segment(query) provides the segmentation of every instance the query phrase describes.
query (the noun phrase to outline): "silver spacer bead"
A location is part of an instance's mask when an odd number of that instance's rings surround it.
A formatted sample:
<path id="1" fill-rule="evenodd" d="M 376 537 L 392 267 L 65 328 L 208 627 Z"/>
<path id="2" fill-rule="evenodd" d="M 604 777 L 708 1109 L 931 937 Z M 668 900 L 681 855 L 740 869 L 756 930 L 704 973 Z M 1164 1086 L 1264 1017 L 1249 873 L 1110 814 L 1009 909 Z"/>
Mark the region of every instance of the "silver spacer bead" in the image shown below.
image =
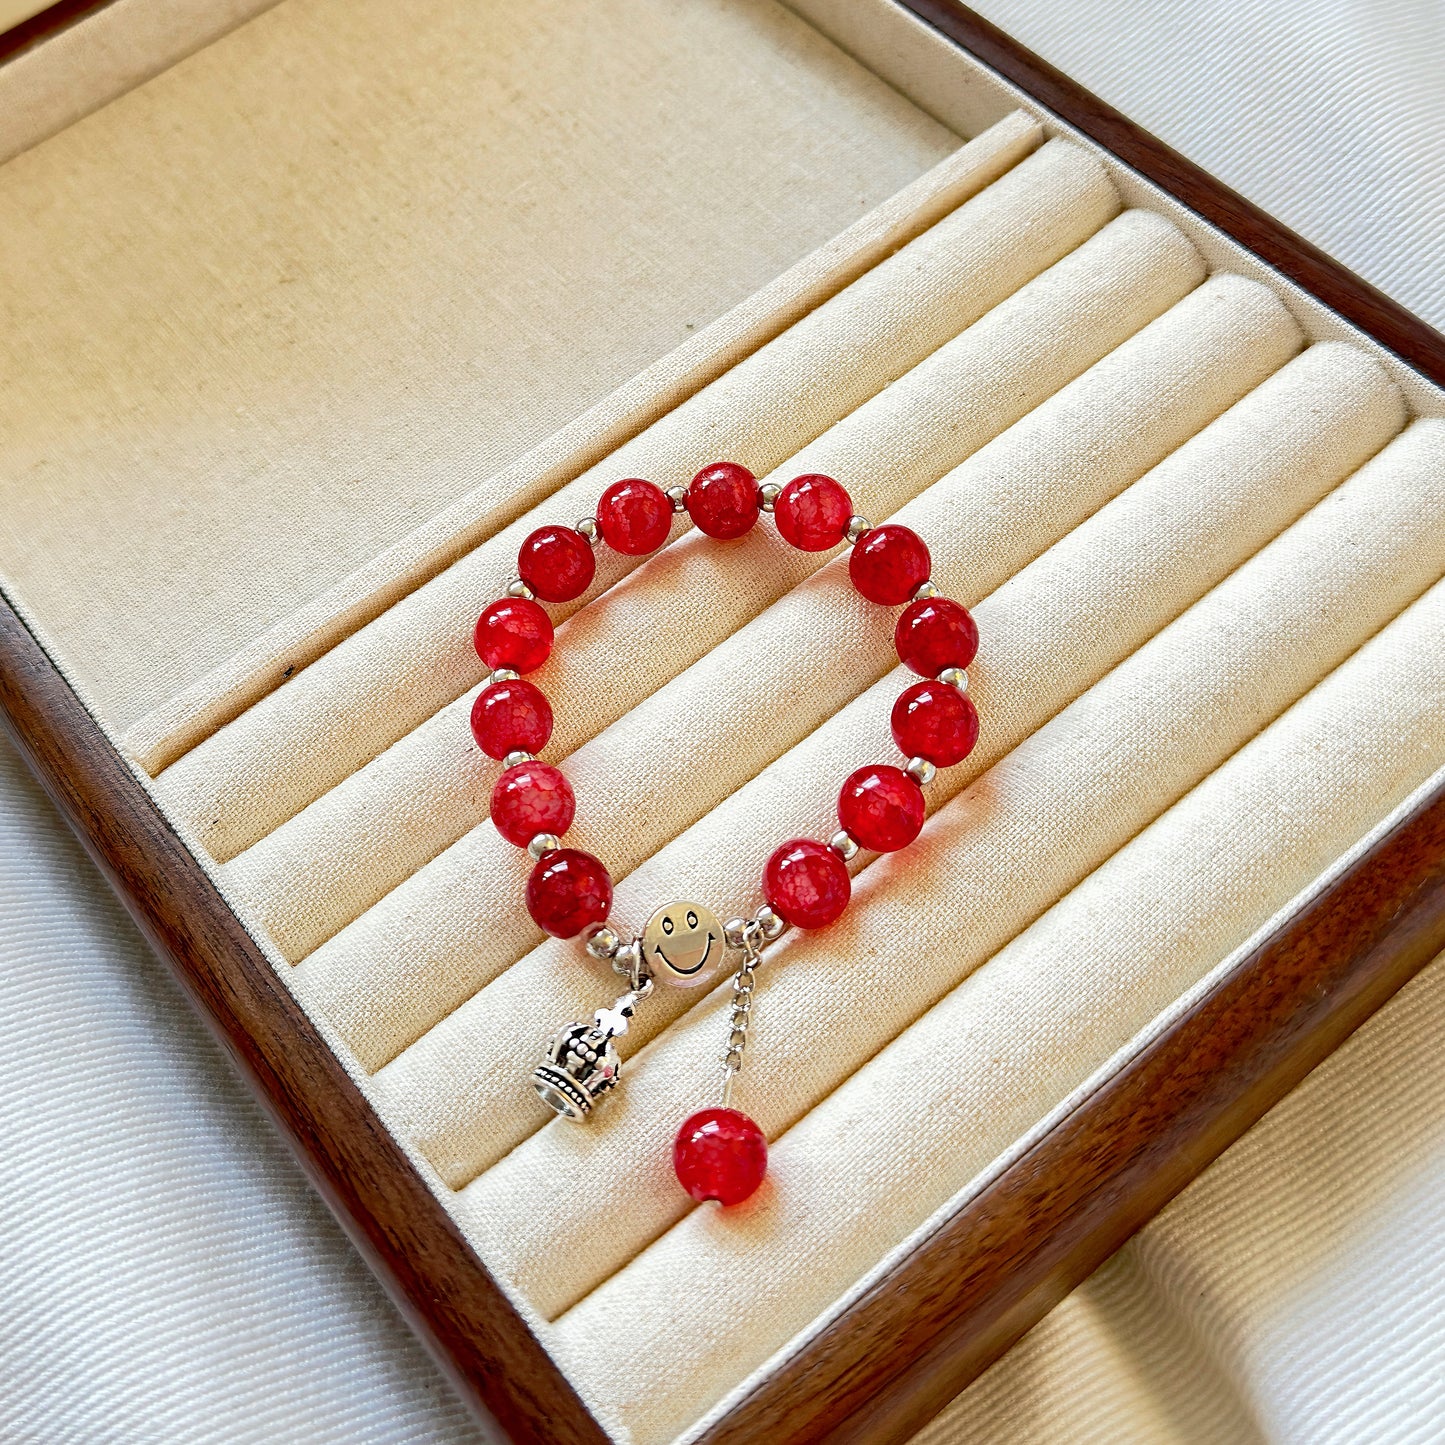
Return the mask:
<path id="1" fill-rule="evenodd" d="M 928 600 L 939 595 L 939 590 L 931 579 L 919 584 L 912 594 L 912 600 L 917 601 Z"/>
<path id="2" fill-rule="evenodd" d="M 525 750 L 515 750 L 508 753 L 503 760 L 503 769 L 509 769 L 527 763 L 537 761 L 535 755 Z"/>
<path id="3" fill-rule="evenodd" d="M 937 771 L 935 765 L 921 757 L 914 757 L 909 760 L 904 769 L 908 776 L 921 786 L 926 786 L 933 781 Z"/>
<path id="4" fill-rule="evenodd" d="M 755 918 L 762 930 L 764 938 L 769 941 L 773 941 L 780 937 L 785 927 L 784 920 L 774 912 L 769 905 L 764 904 L 755 912 Z"/>
<path id="5" fill-rule="evenodd" d="M 610 958 L 615 971 L 630 978 L 640 978 L 642 959 L 640 940 L 634 939 L 620 945 Z"/>
<path id="6" fill-rule="evenodd" d="M 779 484 L 768 482 L 760 486 L 758 494 L 758 502 L 760 510 L 766 513 L 772 513 L 781 488 Z"/>
<path id="7" fill-rule="evenodd" d="M 586 949 L 589 955 L 600 960 L 613 959 L 621 945 L 620 935 L 608 924 L 604 923 L 593 930 L 586 943 Z"/>
<path id="8" fill-rule="evenodd" d="M 866 533 L 872 529 L 872 524 L 868 519 L 860 515 L 854 515 L 849 520 L 846 532 L 846 539 L 851 544 L 856 544 Z"/>
<path id="9" fill-rule="evenodd" d="M 738 950 L 743 948 L 745 935 L 749 921 L 740 917 L 728 919 L 724 926 L 724 934 L 725 940 L 729 947 Z"/>
<path id="10" fill-rule="evenodd" d="M 510 669 L 503 668 L 492 671 L 488 680 L 489 684 L 519 681 L 519 674 L 515 671 Z"/>
<path id="11" fill-rule="evenodd" d="M 575 525 L 575 529 L 594 547 L 598 545 L 601 539 L 600 531 L 595 517 L 588 517 L 578 521 Z"/>
<path id="12" fill-rule="evenodd" d="M 505 593 L 507 597 L 519 599 L 534 600 L 536 594 L 519 578 L 512 578 L 506 584 Z"/>
<path id="13" fill-rule="evenodd" d="M 845 861 L 851 860 L 858 852 L 859 846 L 856 840 L 844 830 L 840 830 L 834 834 L 830 840 L 829 846 Z"/>
<path id="14" fill-rule="evenodd" d="M 527 851 L 535 861 L 540 861 L 545 854 L 560 848 L 560 840 L 556 835 L 548 833 L 540 833 L 532 838 L 527 846 Z"/>
<path id="15" fill-rule="evenodd" d="M 969 678 L 965 669 L 957 667 L 949 667 L 939 673 L 936 680 L 941 683 L 956 688 L 960 693 L 967 694 L 969 687 Z"/>
<path id="16" fill-rule="evenodd" d="M 680 485 L 667 488 L 665 494 L 671 503 L 674 513 L 680 513 L 686 510 L 687 489 Z"/>

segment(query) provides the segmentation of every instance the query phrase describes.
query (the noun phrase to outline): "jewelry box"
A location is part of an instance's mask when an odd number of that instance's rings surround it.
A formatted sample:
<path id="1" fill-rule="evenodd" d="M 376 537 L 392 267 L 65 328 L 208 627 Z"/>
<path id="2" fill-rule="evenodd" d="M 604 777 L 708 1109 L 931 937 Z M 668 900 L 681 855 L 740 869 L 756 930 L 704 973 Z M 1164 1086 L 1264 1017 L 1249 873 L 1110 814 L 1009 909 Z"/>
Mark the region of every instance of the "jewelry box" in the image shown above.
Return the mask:
<path id="1" fill-rule="evenodd" d="M 952 0 L 620 0 L 395 7 L 354 0 L 115 0 L 51 10 L 10 36 L 0 77 L 8 310 L 0 483 L 0 703 L 18 745 L 282 1128 L 333 1210 L 464 1394 L 520 1441 L 906 1440 L 1445 945 L 1445 339 Z M 929 787 L 930 819 L 916 845 L 859 869 L 850 914 L 826 931 L 785 934 L 760 965 L 749 1061 L 736 1087 L 772 1142 L 768 1184 L 735 1212 L 692 1206 L 671 1177 L 665 1143 L 683 1112 L 709 1101 L 727 986 L 658 1003 L 626 1040 L 628 1085 L 584 1126 L 547 1116 L 526 1081 L 549 1034 L 612 997 L 606 967 L 534 927 L 520 903 L 527 865 L 486 820 L 495 766 L 473 747 L 465 717 L 484 675 L 469 633 L 533 526 L 582 518 L 607 483 L 634 474 L 672 487 L 719 458 L 779 481 L 804 471 L 839 476 L 867 517 L 919 524 L 939 583 L 975 610 L 978 751 Z M 613 867 L 617 915 L 635 926 L 670 896 L 749 911 L 773 841 L 828 834 L 838 781 L 875 754 L 895 688 L 889 633 L 849 597 L 846 556 L 783 556 L 761 532 L 720 563 L 679 522 L 654 558 L 605 560 L 543 671 L 559 722 L 547 753 L 577 786 L 577 834 Z"/>

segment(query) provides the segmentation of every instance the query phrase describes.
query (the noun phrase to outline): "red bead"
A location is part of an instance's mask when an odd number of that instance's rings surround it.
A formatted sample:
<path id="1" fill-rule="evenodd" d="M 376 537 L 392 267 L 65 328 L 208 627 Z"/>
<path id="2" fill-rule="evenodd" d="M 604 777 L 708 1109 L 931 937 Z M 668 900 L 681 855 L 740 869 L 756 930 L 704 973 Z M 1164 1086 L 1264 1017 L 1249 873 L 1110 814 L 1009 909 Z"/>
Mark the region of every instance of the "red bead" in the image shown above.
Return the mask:
<path id="1" fill-rule="evenodd" d="M 531 600 L 506 598 L 492 603 L 482 612 L 475 630 L 474 640 L 477 653 L 489 669 L 505 668 L 521 673 L 533 671 L 545 662 L 552 648 L 553 632 L 551 621 L 544 609 Z"/>
<path id="2" fill-rule="evenodd" d="M 539 752 L 549 739 L 553 728 L 553 713 L 546 697 L 535 685 L 523 680 L 493 684 L 483 689 L 475 699 L 471 712 L 471 728 L 478 746 L 490 757 L 501 760 L 514 750 Z"/>
<path id="3" fill-rule="evenodd" d="M 927 545 L 909 527 L 887 524 L 867 531 L 854 546 L 849 558 L 850 577 L 856 590 L 868 600 L 886 606 L 895 606 L 908 601 L 917 587 L 929 578 L 931 559 Z"/>
<path id="4" fill-rule="evenodd" d="M 698 1111 L 685 1121 L 676 1135 L 673 1154 L 675 1172 L 684 1190 L 698 1202 L 717 1201 L 725 1206 L 741 1203 L 759 1188 L 767 1168 L 767 1140 L 757 1123 L 734 1109 L 715 1107 Z"/>
<path id="5" fill-rule="evenodd" d="M 591 585 L 595 572 L 595 561 L 590 543 L 573 527 L 545 526 L 532 532 L 521 545 L 518 556 L 518 574 L 537 597 L 553 602 L 570 601 L 581 595 Z"/>
<path id="6" fill-rule="evenodd" d="M 530 875 L 526 887 L 526 907 L 536 923 L 550 935 L 567 938 L 575 936 L 588 926 L 605 920 L 611 905 L 613 890 L 609 873 L 597 858 L 580 850 L 560 848 L 545 853 Z"/>
<path id="7" fill-rule="evenodd" d="M 728 462 L 719 462 L 706 467 L 697 473 L 687 489 L 687 508 L 694 523 L 704 534 L 721 539 L 733 539 L 748 533 L 759 517 L 758 488 L 754 474 L 743 466 Z"/>
<path id="8" fill-rule="evenodd" d="M 950 766 L 962 760 L 972 751 L 979 733 L 979 718 L 973 703 L 952 686 L 931 680 L 910 685 L 897 699 L 891 714 L 892 733 L 900 749 L 910 757 L 921 757 L 939 767 Z"/>
<path id="9" fill-rule="evenodd" d="M 596 520 L 603 540 L 617 552 L 632 556 L 644 555 L 659 549 L 668 538 L 673 518 L 672 504 L 660 487 L 644 479 L 624 479 L 609 486 L 602 494 L 596 510 Z"/>
<path id="10" fill-rule="evenodd" d="M 843 859 L 831 848 L 815 840 L 797 839 L 781 845 L 769 859 L 763 872 L 763 892 L 768 903 L 785 922 L 804 929 L 820 928 L 836 920 L 845 909 L 851 895 L 851 881 Z"/>
<path id="11" fill-rule="evenodd" d="M 782 489 L 774 502 L 774 515 L 779 532 L 787 542 L 800 550 L 814 552 L 826 550 L 839 544 L 845 536 L 852 514 L 852 503 L 846 490 L 834 479 L 820 474 L 805 474 L 790 481 Z"/>
<path id="12" fill-rule="evenodd" d="M 899 658 L 911 669 L 927 677 L 934 677 L 948 667 L 966 668 L 976 655 L 978 644 L 977 627 L 968 611 L 961 604 L 945 598 L 934 598 L 913 603 L 900 615 L 895 632 L 895 644 Z"/>
<path id="13" fill-rule="evenodd" d="M 894 851 L 905 847 L 917 837 L 925 818 L 925 805 L 921 789 L 899 767 L 875 765 L 859 769 L 849 776 L 839 793 L 838 813 L 841 826 L 863 847 L 880 852 Z"/>
<path id="14" fill-rule="evenodd" d="M 498 832 L 511 843 L 523 847 L 540 834 L 563 835 L 571 825 L 575 811 L 575 795 L 566 778 L 555 768 L 542 762 L 520 764 L 502 772 L 493 789 L 490 813 Z"/>

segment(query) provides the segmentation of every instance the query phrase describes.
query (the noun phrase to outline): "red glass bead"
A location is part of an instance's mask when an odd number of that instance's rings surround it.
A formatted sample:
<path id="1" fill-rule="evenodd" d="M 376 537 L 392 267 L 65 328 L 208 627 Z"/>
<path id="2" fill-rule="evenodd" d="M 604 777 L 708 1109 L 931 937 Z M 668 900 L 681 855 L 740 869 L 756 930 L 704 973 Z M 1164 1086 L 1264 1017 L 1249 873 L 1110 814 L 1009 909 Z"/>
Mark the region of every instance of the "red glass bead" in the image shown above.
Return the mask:
<path id="1" fill-rule="evenodd" d="M 596 509 L 596 520 L 603 540 L 617 552 L 632 556 L 645 555 L 658 549 L 666 541 L 671 528 L 673 513 L 672 504 L 660 487 L 644 479 L 624 479 L 611 485 L 603 492 Z"/>
<path id="2" fill-rule="evenodd" d="M 591 924 L 604 922 L 611 906 L 613 891 L 611 879 L 606 869 L 597 858 L 580 850 L 560 848 L 545 853 L 530 875 L 526 887 L 526 902 L 529 913 L 540 927 L 553 936 L 567 938 L 575 936 Z"/>
<path id="3" fill-rule="evenodd" d="M 673 1150 L 674 1169 L 683 1188 L 693 1199 L 703 1202 L 715 1200 L 725 1206 L 739 1203 L 755 1193 L 765 1176 L 767 1160 L 767 1139 L 758 1125 L 740 1111 L 715 1106 L 690 1115 L 678 1131 Z"/>
<path id="4" fill-rule="evenodd" d="M 581 595 L 591 585 L 595 572 L 595 561 L 590 543 L 573 527 L 545 526 L 534 531 L 523 541 L 518 553 L 518 575 L 538 598 L 553 602 L 570 601 Z"/>
<path id="5" fill-rule="evenodd" d="M 490 757 L 500 760 L 515 749 L 537 753 L 549 740 L 553 727 L 553 713 L 545 696 L 533 683 L 519 680 L 493 684 L 483 689 L 475 699 L 471 712 L 471 728 L 478 746 Z"/>
<path id="6" fill-rule="evenodd" d="M 720 462 L 705 467 L 695 475 L 687 490 L 687 507 L 692 520 L 702 532 L 717 539 L 733 539 L 748 533 L 759 517 L 758 488 L 754 474 L 743 466 L 728 462 Z"/>
<path id="7" fill-rule="evenodd" d="M 545 662 L 552 648 L 553 632 L 551 621 L 544 609 L 535 602 L 527 599 L 506 598 L 492 603 L 482 612 L 475 629 L 474 640 L 477 653 L 489 669 L 505 668 L 521 673 L 533 671 Z"/>
<path id="8" fill-rule="evenodd" d="M 868 600 L 886 606 L 895 606 L 908 601 L 917 587 L 929 577 L 931 562 L 929 550 L 920 537 L 908 527 L 894 524 L 887 524 L 867 531 L 854 546 L 849 558 L 850 578 L 857 591 Z"/>
<path id="9" fill-rule="evenodd" d="M 790 481 L 782 489 L 774 502 L 774 516 L 779 532 L 788 543 L 800 550 L 811 552 L 827 550 L 839 544 L 845 536 L 852 513 L 852 503 L 846 490 L 834 479 L 820 474 L 805 474 Z"/>
<path id="10" fill-rule="evenodd" d="M 783 844 L 769 858 L 763 873 L 763 893 L 771 908 L 788 923 L 804 929 L 820 928 L 836 920 L 846 908 L 851 892 L 851 881 L 843 859 L 831 848 L 815 840 L 797 839 Z"/>
<path id="11" fill-rule="evenodd" d="M 863 847 L 880 852 L 894 851 L 905 847 L 917 837 L 925 818 L 925 805 L 921 789 L 899 768 L 886 765 L 874 765 L 859 769 L 849 776 L 839 793 L 838 813 L 841 826 Z"/>
<path id="12" fill-rule="evenodd" d="M 939 767 L 950 766 L 962 760 L 972 751 L 979 733 L 979 718 L 973 703 L 952 686 L 931 680 L 910 685 L 897 699 L 891 714 L 892 733 L 900 749 L 910 757 L 921 757 Z"/>
<path id="13" fill-rule="evenodd" d="M 570 784 L 557 768 L 539 762 L 519 764 L 502 772 L 493 788 L 490 815 L 499 833 L 516 846 L 523 847 L 540 834 L 563 835 L 571 825 L 575 812 L 575 797 Z"/>
<path id="14" fill-rule="evenodd" d="M 961 604 L 945 598 L 933 598 L 912 603 L 900 616 L 895 631 L 895 644 L 899 658 L 911 669 L 927 677 L 934 677 L 948 667 L 966 668 L 976 655 L 978 644 L 977 627 L 968 611 Z"/>

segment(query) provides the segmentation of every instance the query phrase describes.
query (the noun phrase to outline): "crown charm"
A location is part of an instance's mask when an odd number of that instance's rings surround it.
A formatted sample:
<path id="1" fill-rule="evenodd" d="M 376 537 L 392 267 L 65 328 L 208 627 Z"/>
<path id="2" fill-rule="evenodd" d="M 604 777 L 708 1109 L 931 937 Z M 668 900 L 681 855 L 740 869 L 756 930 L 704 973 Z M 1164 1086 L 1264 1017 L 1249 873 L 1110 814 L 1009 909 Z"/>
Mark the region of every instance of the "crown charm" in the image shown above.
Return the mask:
<path id="1" fill-rule="evenodd" d="M 597 1009 L 592 1024 L 578 1022 L 567 1025 L 552 1038 L 543 1062 L 533 1071 L 532 1084 L 542 1101 L 562 1117 L 582 1122 L 618 1083 L 622 1063 L 612 1041 L 626 1032 L 637 1003 L 650 991 L 650 980 L 642 987 L 628 992 L 609 1008 Z"/>

